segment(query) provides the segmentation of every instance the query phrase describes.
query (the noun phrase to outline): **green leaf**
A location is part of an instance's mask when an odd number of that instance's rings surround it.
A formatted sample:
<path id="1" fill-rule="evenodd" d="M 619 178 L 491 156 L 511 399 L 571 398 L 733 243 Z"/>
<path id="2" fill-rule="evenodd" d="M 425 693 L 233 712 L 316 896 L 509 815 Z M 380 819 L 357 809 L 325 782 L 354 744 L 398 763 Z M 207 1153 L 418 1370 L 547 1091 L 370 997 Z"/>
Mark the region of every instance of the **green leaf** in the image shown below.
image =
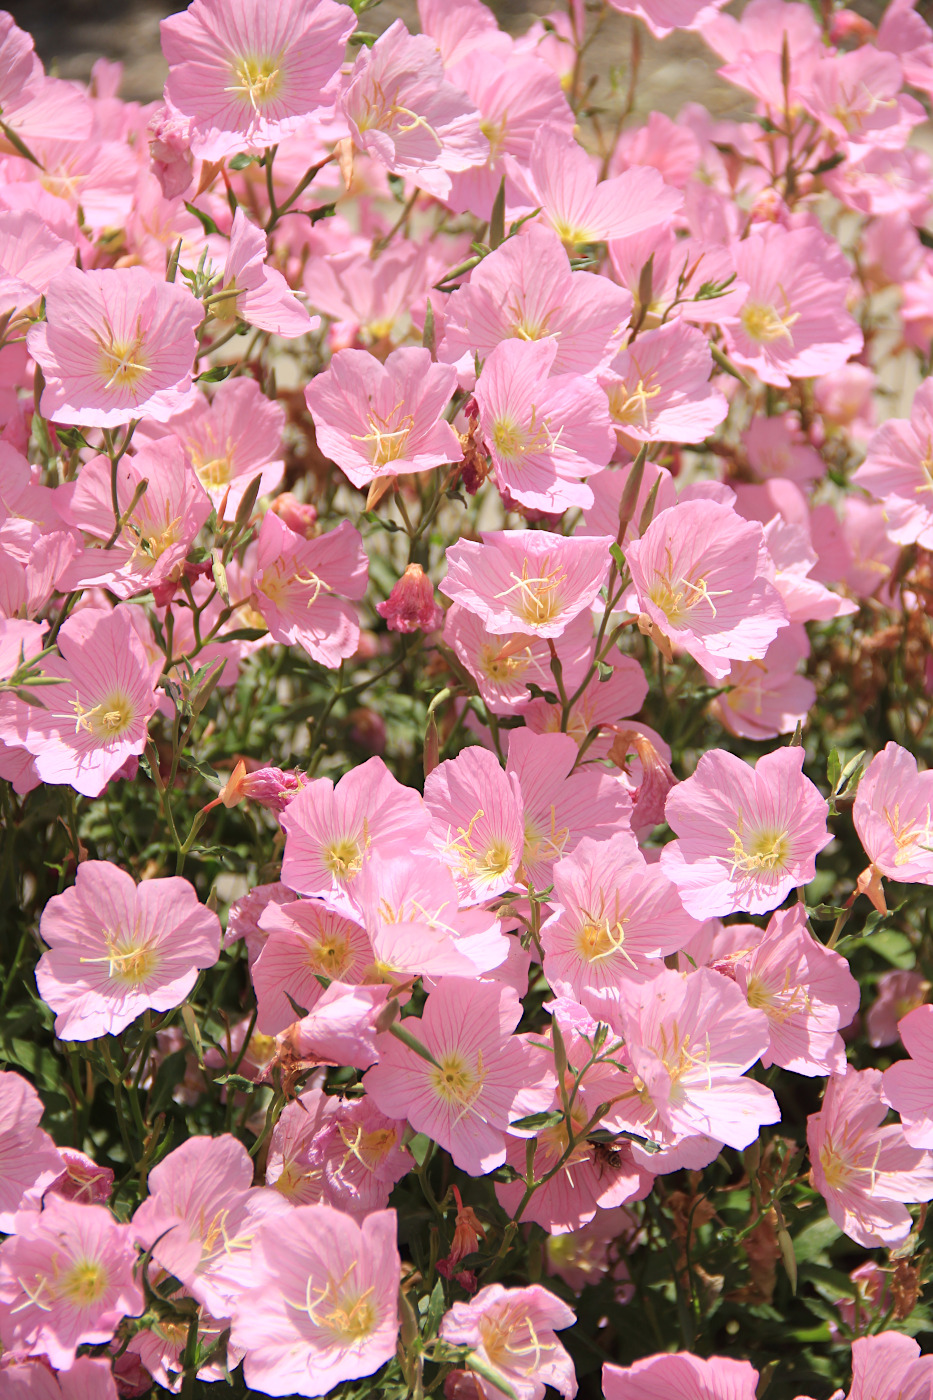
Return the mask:
<path id="1" fill-rule="evenodd" d="M 264 637 L 268 634 L 268 629 L 260 628 L 250 628 L 241 628 L 228 632 L 223 632 L 220 636 L 220 640 L 224 642 L 235 641 L 251 641 L 258 640 Z"/>
<path id="2" fill-rule="evenodd" d="M 627 567 L 624 554 L 620 546 L 614 541 L 610 546 L 610 553 L 618 569 L 621 571 Z"/>
<path id="3" fill-rule="evenodd" d="M 841 1231 L 829 1217 L 824 1217 L 807 1226 L 797 1234 L 794 1243 L 796 1257 L 799 1264 L 813 1260 L 823 1253 L 841 1237 Z"/>
<path id="4" fill-rule="evenodd" d="M 257 1088 L 256 1084 L 248 1078 L 236 1073 L 231 1073 L 216 1077 L 213 1081 L 214 1084 L 220 1086 L 226 1086 L 247 1092 L 251 1092 Z"/>
<path id="5" fill-rule="evenodd" d="M 259 155 L 242 152 L 232 157 L 227 164 L 230 170 L 239 172 L 254 164 L 259 164 L 263 158 Z"/>
<path id="6" fill-rule="evenodd" d="M 489 244 L 492 250 L 497 249 L 505 240 L 504 216 L 505 206 L 505 177 L 503 176 L 495 199 L 491 214 L 489 230 Z"/>
<path id="7" fill-rule="evenodd" d="M 198 375 L 195 382 L 202 383 L 214 383 L 221 382 L 229 377 L 233 372 L 235 368 L 235 364 L 227 364 L 213 367 L 209 370 L 205 371 Z"/>
<path id="8" fill-rule="evenodd" d="M 533 1131 L 557 1125 L 563 1121 L 564 1116 L 561 1110 L 552 1110 L 534 1113 L 512 1122 L 510 1126 L 521 1131 Z"/>
<path id="9" fill-rule="evenodd" d="M 206 234 L 218 234 L 220 230 L 211 216 L 188 201 L 185 201 L 185 207 L 201 224 Z"/>

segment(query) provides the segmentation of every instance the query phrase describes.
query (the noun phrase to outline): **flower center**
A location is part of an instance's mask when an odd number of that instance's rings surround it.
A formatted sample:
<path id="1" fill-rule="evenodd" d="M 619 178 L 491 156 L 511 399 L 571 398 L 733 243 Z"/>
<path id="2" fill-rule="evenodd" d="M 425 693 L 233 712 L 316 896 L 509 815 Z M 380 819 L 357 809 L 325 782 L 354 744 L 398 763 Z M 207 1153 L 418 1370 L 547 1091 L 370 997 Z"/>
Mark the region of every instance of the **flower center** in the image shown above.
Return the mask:
<path id="1" fill-rule="evenodd" d="M 108 1273 L 102 1262 L 85 1258 L 75 1262 L 72 1266 L 62 1277 L 59 1284 L 58 1295 L 79 1307 L 86 1307 L 98 1301 L 106 1292 L 108 1285 Z"/>
<path id="2" fill-rule="evenodd" d="M 748 301 L 741 310 L 740 317 L 744 329 L 749 338 L 759 343 L 766 344 L 784 339 L 793 346 L 793 339 L 790 328 L 799 318 L 799 313 L 791 313 L 786 303 L 783 317 L 774 305 L 760 302 Z"/>
<path id="3" fill-rule="evenodd" d="M 613 386 L 607 391 L 611 416 L 620 423 L 634 425 L 647 429 L 648 425 L 648 402 L 661 394 L 661 386 L 656 383 L 656 374 L 651 374 L 647 382 L 639 376 L 635 389 L 624 382 Z"/>
<path id="4" fill-rule="evenodd" d="M 469 1108 L 481 1091 L 484 1080 L 481 1051 L 478 1055 L 476 1069 L 472 1067 L 462 1053 L 452 1049 L 439 1056 L 437 1066 L 430 1071 L 430 1078 L 435 1091 L 444 1102 L 460 1104 L 464 1109 Z"/>
<path id="5" fill-rule="evenodd" d="M 515 679 L 527 669 L 530 662 L 530 654 L 507 655 L 507 648 L 500 648 L 490 643 L 485 643 L 480 650 L 479 664 L 482 670 L 490 679 L 501 682 Z"/>
<path id="6" fill-rule="evenodd" d="M 142 379 L 153 372 L 143 352 L 145 338 L 141 315 L 137 320 L 135 336 L 127 341 L 114 339 L 113 330 L 108 330 L 107 338 L 94 334 L 99 346 L 99 373 L 104 382 L 104 390 L 119 389 L 134 390 Z"/>
<path id="7" fill-rule="evenodd" d="M 262 107 L 273 101 L 281 90 L 283 79 L 281 67 L 283 55 L 277 55 L 260 57 L 249 55 L 241 58 L 233 67 L 234 87 L 226 89 L 235 93 L 252 107 L 258 116 Z"/>
<path id="8" fill-rule="evenodd" d="M 73 699 L 70 703 L 75 712 L 75 733 L 85 730 L 99 741 L 105 742 L 122 734 L 131 726 L 135 717 L 134 706 L 129 696 L 121 692 L 114 692 L 89 709 L 85 708 L 78 699 Z"/>
<path id="9" fill-rule="evenodd" d="M 740 827 L 738 830 L 728 829 L 734 840 L 729 852 L 732 858 L 731 876 L 739 872 L 750 879 L 760 875 L 772 875 L 785 867 L 790 853 L 787 830 L 763 828 L 753 833 L 746 847 Z"/>
<path id="10" fill-rule="evenodd" d="M 370 412 L 368 419 L 369 432 L 364 435 L 351 435 L 351 440 L 367 444 L 372 466 L 380 467 L 404 458 L 415 420 L 411 414 L 399 416 L 404 405 L 400 402 L 384 417 Z"/>
<path id="11" fill-rule="evenodd" d="M 130 986 L 138 986 L 146 981 L 157 968 L 161 959 L 158 950 L 149 939 L 140 939 L 135 935 L 117 935 L 109 934 L 107 939 L 109 978 Z"/>
<path id="12" fill-rule="evenodd" d="M 349 879 L 357 875 L 362 867 L 364 853 L 359 841 L 349 835 L 334 840 L 322 847 L 322 860 L 327 869 L 338 879 Z"/>
<path id="13" fill-rule="evenodd" d="M 561 585 L 566 581 L 566 574 L 560 571 L 559 565 L 548 573 L 546 557 L 542 562 L 540 575 L 529 577 L 527 557 L 523 561 L 521 576 L 510 573 L 513 583 L 510 587 L 495 595 L 497 599 L 517 594 L 513 607 L 522 620 L 533 626 L 544 625 L 554 620 L 561 612 L 563 604 L 560 594 Z"/>

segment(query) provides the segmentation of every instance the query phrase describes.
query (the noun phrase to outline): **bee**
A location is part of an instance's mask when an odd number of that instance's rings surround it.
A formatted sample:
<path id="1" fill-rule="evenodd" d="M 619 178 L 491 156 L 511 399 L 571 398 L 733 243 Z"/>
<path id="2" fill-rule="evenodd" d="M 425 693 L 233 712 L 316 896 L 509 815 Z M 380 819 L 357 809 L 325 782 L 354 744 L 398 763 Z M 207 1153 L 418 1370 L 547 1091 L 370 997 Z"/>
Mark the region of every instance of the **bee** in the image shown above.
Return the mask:
<path id="1" fill-rule="evenodd" d="M 591 1143 L 594 1149 L 594 1159 L 600 1168 L 600 1175 L 607 1168 L 618 1171 L 622 1165 L 622 1155 L 618 1146 L 613 1141 Z"/>

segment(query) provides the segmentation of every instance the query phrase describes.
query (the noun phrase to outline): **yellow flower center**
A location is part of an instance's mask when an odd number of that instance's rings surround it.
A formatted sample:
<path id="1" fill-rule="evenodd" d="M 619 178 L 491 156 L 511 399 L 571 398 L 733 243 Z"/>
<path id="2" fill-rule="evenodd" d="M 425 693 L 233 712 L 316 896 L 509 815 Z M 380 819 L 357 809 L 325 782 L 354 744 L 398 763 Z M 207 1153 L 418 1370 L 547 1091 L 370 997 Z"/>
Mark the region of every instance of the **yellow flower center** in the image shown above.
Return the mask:
<path id="1" fill-rule="evenodd" d="M 548 572 L 548 558 L 541 562 L 541 573 L 530 577 L 527 557 L 523 561 L 521 576 L 510 573 L 513 582 L 510 587 L 495 595 L 497 599 L 517 595 L 513 601 L 514 610 L 523 621 L 532 626 L 541 626 L 553 621 L 562 611 L 563 603 L 560 590 L 567 577 L 558 566 Z"/>
<path id="2" fill-rule="evenodd" d="M 85 1258 L 74 1263 L 71 1267 L 61 1278 L 58 1291 L 59 1296 L 80 1307 L 86 1307 L 98 1301 L 106 1292 L 108 1285 L 108 1273 L 102 1262 Z"/>
<path id="3" fill-rule="evenodd" d="M 661 385 L 656 383 L 657 376 L 652 373 L 647 382 L 640 376 L 634 388 L 625 383 L 614 385 L 608 391 L 610 413 L 614 420 L 623 424 L 638 426 L 647 430 L 648 424 L 648 403 L 661 394 Z"/>
<path id="4" fill-rule="evenodd" d="M 732 876 L 738 871 L 747 876 L 752 877 L 762 874 L 770 875 L 784 868 L 791 852 L 787 831 L 771 828 L 763 828 L 752 833 L 746 846 L 740 823 L 738 830 L 728 829 L 734 840 L 729 852 L 732 858 Z"/>
<path id="5" fill-rule="evenodd" d="M 430 1070 L 429 1079 L 435 1091 L 445 1102 L 460 1104 L 465 1112 L 480 1093 L 484 1080 L 481 1051 L 479 1052 L 475 1068 L 471 1066 L 464 1055 L 455 1049 L 438 1056 L 438 1065 Z"/>
<path id="6" fill-rule="evenodd" d="M 98 740 L 104 742 L 123 734 L 131 725 L 135 717 L 135 709 L 129 696 L 122 692 L 113 692 L 91 708 L 85 708 L 78 699 L 73 699 L 70 703 L 75 712 L 75 733 L 85 730 Z"/>
<path id="7" fill-rule="evenodd" d="M 143 351 L 145 336 L 140 315 L 137 320 L 135 335 L 130 340 L 116 340 L 111 329 L 106 337 L 93 333 L 99 347 L 98 372 L 102 380 L 104 390 L 123 389 L 134 390 L 143 378 L 152 372 Z"/>
<path id="8" fill-rule="evenodd" d="M 327 869 L 338 879 L 349 879 L 357 875 L 362 867 L 364 852 L 359 842 L 351 836 L 337 838 L 322 848 L 322 860 Z"/>
<path id="9" fill-rule="evenodd" d="M 740 312 L 740 319 L 746 333 L 752 340 L 762 344 L 768 344 L 784 338 L 792 345 L 793 339 L 790 328 L 799 318 L 799 313 L 791 313 L 785 297 L 785 310 L 783 316 L 773 304 L 748 301 Z"/>
<path id="10" fill-rule="evenodd" d="M 251 55 L 244 56 L 233 65 L 233 86 L 227 89 L 249 104 L 258 116 L 262 107 L 273 101 L 281 90 L 283 79 L 281 67 L 284 54 L 260 57 Z"/>

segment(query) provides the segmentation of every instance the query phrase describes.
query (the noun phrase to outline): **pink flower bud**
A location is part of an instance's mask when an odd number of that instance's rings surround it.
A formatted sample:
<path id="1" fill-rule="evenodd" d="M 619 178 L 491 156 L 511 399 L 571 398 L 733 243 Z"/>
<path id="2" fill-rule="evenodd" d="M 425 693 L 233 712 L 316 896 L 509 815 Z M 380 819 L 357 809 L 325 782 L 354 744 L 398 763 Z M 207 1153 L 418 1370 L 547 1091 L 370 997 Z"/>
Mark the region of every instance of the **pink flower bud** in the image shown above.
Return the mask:
<path id="1" fill-rule="evenodd" d="M 413 563 L 407 567 L 402 577 L 393 588 L 387 600 L 377 605 L 377 612 L 386 619 L 389 630 L 408 633 L 418 630 L 430 632 L 440 625 L 444 616 L 443 610 L 435 604 L 433 585 L 419 564 Z"/>
<path id="2" fill-rule="evenodd" d="M 317 532 L 318 512 L 314 506 L 300 501 L 290 492 L 284 492 L 275 498 L 270 508 L 292 531 L 306 539 L 313 539 Z"/>
<path id="3" fill-rule="evenodd" d="M 148 132 L 153 172 L 158 180 L 166 199 L 173 199 L 184 193 L 191 186 L 193 167 L 193 157 L 189 147 L 189 120 L 180 113 L 163 105 L 154 114 L 149 123 Z"/>

